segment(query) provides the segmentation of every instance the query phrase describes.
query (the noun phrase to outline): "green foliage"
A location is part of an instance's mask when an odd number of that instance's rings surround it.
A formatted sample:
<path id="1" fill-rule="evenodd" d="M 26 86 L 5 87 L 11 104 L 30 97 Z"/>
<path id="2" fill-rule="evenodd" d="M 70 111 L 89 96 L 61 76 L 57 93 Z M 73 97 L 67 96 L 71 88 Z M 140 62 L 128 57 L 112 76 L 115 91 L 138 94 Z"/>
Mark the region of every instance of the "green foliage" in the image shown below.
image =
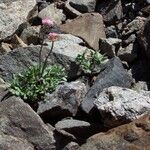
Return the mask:
<path id="1" fill-rule="evenodd" d="M 43 99 L 46 93 L 54 91 L 58 85 L 59 84 L 63 81 L 66 81 L 66 77 L 64 68 L 60 67 L 62 66 L 55 65 L 45 68 L 45 69 L 42 75 L 38 65 L 30 68 L 25 72 L 16 76 L 15 75 L 10 86 L 10 91 L 11 93 L 24 99 L 24 100 L 35 101 Z"/>
<path id="2" fill-rule="evenodd" d="M 101 54 L 100 53 L 90 49 L 88 49 L 81 55 L 79 54 L 76 59 L 77 62 L 80 66 L 84 73 L 89 73 L 87 74 L 92 73 L 93 73 L 96 67 L 106 62 L 107 61 L 107 57 Z"/>

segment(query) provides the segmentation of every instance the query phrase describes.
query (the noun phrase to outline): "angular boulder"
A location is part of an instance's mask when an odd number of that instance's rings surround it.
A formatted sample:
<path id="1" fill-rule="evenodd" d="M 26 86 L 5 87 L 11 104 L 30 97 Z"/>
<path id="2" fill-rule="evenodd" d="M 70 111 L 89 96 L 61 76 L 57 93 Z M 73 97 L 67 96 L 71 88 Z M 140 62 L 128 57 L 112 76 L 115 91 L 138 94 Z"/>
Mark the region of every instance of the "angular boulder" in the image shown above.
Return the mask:
<path id="1" fill-rule="evenodd" d="M 32 145 L 38 149 L 45 150 L 50 150 L 53 148 L 55 148 L 55 141 L 53 135 L 53 131 L 48 128 L 41 119 L 31 108 L 28 104 L 24 103 L 21 99 L 15 97 L 11 97 L 6 100 L 2 102 L 1 101 L 0 110 L 0 133 L 2 133 L 1 135 L 2 137 L 4 133 L 6 137 L 7 136 L 12 136 L 12 141 L 14 136 L 16 139 L 17 137 L 18 141 L 20 138 L 20 144 L 21 146 L 21 141 L 27 141 L 25 142 L 24 142 L 24 146 L 27 148 L 26 144 L 29 143 L 29 150 L 31 149 L 32 150 Z M 2 142 L 1 140 L 0 143 Z"/>
<path id="2" fill-rule="evenodd" d="M 0 4 L 0 36 L 0 40 L 12 35 L 18 28 L 20 24 L 21 24 L 27 20 L 28 14 L 33 8 L 35 6 L 36 2 L 36 0 L 29 0 L 26 2 L 23 1 L 25 0 L 16 0 L 10 1 L 12 0 L 9 0 L 5 1 L 1 1 Z"/>
<path id="3" fill-rule="evenodd" d="M 112 86 L 130 87 L 132 82 L 132 78 L 128 75 L 127 71 L 123 68 L 122 64 L 119 58 L 115 57 L 116 58 L 113 58 L 107 63 L 105 68 L 101 71 L 93 85 L 88 92 L 83 100 L 81 105 L 81 109 L 86 113 L 89 114 L 92 110 L 94 107 L 94 103 L 93 103 L 95 99 L 97 99 L 99 95 L 103 90 L 105 88 Z"/>
<path id="4" fill-rule="evenodd" d="M 103 119 L 104 123 L 104 125 L 110 128 L 111 127 L 118 126 L 122 124 L 130 122 L 146 114 L 150 111 L 150 100 L 149 96 L 146 96 L 135 91 L 130 89 L 113 86 L 102 90 L 104 91 L 100 93 L 99 96 L 94 102 L 95 105 L 99 111 Z"/>
<path id="5" fill-rule="evenodd" d="M 74 81 L 76 82 L 66 83 L 63 85 L 58 86 L 58 87 L 55 92 L 48 96 L 45 101 L 39 102 L 39 106 L 37 110 L 37 113 L 44 118 L 48 119 L 52 118 L 57 119 L 61 119 L 65 117 L 71 116 L 75 116 L 78 110 L 78 108 L 84 97 L 87 91 L 86 92 L 86 88 L 85 84 L 79 81 Z"/>
<path id="6" fill-rule="evenodd" d="M 64 24 L 60 26 L 61 30 L 64 32 L 72 34 L 77 36 L 81 38 L 86 41 L 88 45 L 92 48 L 96 50 L 100 49 L 99 48 L 99 40 L 100 38 L 104 38 L 106 37 L 105 32 L 103 21 L 103 19 L 101 15 L 97 13 L 86 13 L 70 21 L 68 21 Z"/>

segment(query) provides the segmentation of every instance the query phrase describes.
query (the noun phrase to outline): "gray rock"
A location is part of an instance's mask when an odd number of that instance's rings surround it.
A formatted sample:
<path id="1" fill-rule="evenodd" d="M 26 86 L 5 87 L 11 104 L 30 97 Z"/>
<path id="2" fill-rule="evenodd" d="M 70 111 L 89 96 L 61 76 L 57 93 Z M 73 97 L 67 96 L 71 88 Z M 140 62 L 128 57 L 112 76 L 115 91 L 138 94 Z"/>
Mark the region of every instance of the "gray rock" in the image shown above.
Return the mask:
<path id="1" fill-rule="evenodd" d="M 136 83 L 135 84 L 133 88 L 133 90 L 136 90 L 137 92 L 142 90 L 147 91 L 148 91 L 149 88 L 148 87 L 149 85 L 150 84 L 144 81 L 139 81 Z"/>
<path id="2" fill-rule="evenodd" d="M 75 44 L 82 42 L 82 40 L 73 36 L 69 35 L 62 35 L 59 41 L 55 42 L 53 52 L 50 58 L 51 59 L 48 59 L 49 64 L 59 64 L 65 67 L 69 77 L 71 78 L 76 76 L 78 71 L 78 67 L 76 64 L 75 60 L 78 54 L 82 54 L 85 51 L 86 47 Z M 25 71 L 29 66 L 33 65 L 38 62 L 39 58 L 38 59 L 39 55 L 40 46 L 28 46 L 30 47 L 19 48 L 14 50 L 10 52 L 5 55 L 0 56 L 0 77 L 1 77 L 6 80 L 10 80 L 11 79 L 13 74 L 15 74 L 19 72 Z M 42 55 L 42 59 L 43 61 L 46 56 L 51 47 L 51 43 L 49 43 L 50 44 L 46 47 L 45 45 L 43 48 Z M 64 38 L 65 40 L 62 39 Z"/>
<path id="3" fill-rule="evenodd" d="M 79 0 L 68 0 L 66 3 L 66 7 L 70 8 L 71 7 L 78 11 L 81 13 L 83 13 L 94 12 L 96 4 L 96 0 L 81 0 L 83 1 Z M 68 3 L 70 6 L 70 7 L 68 7 Z"/>
<path id="4" fill-rule="evenodd" d="M 106 38 L 101 38 L 100 41 L 100 46 L 99 47 L 101 52 L 106 55 L 112 58 L 112 57 L 116 56 L 116 54 L 118 51 L 120 47 L 121 39 L 113 38 L 108 38 L 104 39 Z"/>
<path id="5" fill-rule="evenodd" d="M 128 75 L 126 71 L 123 67 L 121 62 L 119 58 L 115 57 L 116 58 L 112 58 L 106 65 L 106 69 L 105 67 L 103 70 L 98 76 L 92 87 L 90 89 L 83 100 L 81 105 L 81 109 L 88 114 L 91 113 L 92 113 L 92 109 L 94 109 L 94 101 L 99 95 L 103 90 L 105 88 L 112 86 L 130 87 L 132 82 L 132 78 Z"/>
<path id="6" fill-rule="evenodd" d="M 129 122 L 141 117 L 142 116 L 150 111 L 150 98 L 147 96 L 143 96 L 143 94 L 139 94 L 139 93 L 130 89 L 119 87 L 117 87 L 113 86 L 103 90 L 104 91 L 100 93 L 99 96 L 94 102 L 95 105 L 99 111 L 103 119 L 104 123 L 105 126 L 110 127 L 118 126 L 125 123 Z"/>
<path id="7" fill-rule="evenodd" d="M 122 44 L 123 42 L 123 45 L 128 45 L 135 42 L 136 38 L 136 35 L 135 34 L 131 34 L 127 39 L 123 40 Z"/>
<path id="8" fill-rule="evenodd" d="M 26 141 L 27 140 L 21 138 L 17 138 L 13 136 L 9 135 L 5 135 L 5 134 L 0 132 L 0 149 L 3 150 L 34 150 L 34 146 L 30 143 Z"/>
<path id="9" fill-rule="evenodd" d="M 62 21 L 65 21 L 66 17 L 64 13 L 63 15 L 63 10 L 56 8 L 54 4 L 52 4 L 48 6 L 39 12 L 38 17 L 42 19 L 47 18 L 51 19 L 53 21 L 57 24 L 58 24 L 58 25 L 62 23 Z"/>
<path id="10" fill-rule="evenodd" d="M 109 37 L 114 38 L 118 38 L 118 34 L 115 26 L 112 25 L 112 26 L 107 27 L 106 30 L 106 36 Z"/>
<path id="11" fill-rule="evenodd" d="M 24 146 L 28 147 L 27 146 L 27 142 L 31 143 L 32 145 L 38 149 L 45 150 L 50 150 L 53 148 L 55 148 L 55 141 L 54 139 L 52 130 L 48 130 L 50 129 L 45 125 L 41 119 L 31 108 L 28 104 L 24 103 L 21 99 L 14 97 L 10 97 L 10 98 L 2 102 L 1 101 L 0 110 L 0 132 L 1 132 L 8 136 L 12 136 L 16 138 L 25 140 L 28 141 L 24 143 Z M 20 140 L 20 144 L 21 146 L 21 142 Z M 29 145 L 31 148 L 29 149 L 33 148 Z"/>
<path id="12" fill-rule="evenodd" d="M 122 61 L 127 61 L 125 62 L 131 63 L 135 60 L 137 59 L 137 52 L 135 51 L 135 47 L 133 46 L 135 46 L 132 42 L 131 44 L 124 48 L 121 47 L 118 52 L 117 55 Z"/>
<path id="13" fill-rule="evenodd" d="M 27 19 L 28 14 L 35 5 L 36 4 L 36 0 L 27 0 L 29 1 L 25 3 L 24 0 L 15 0 L 11 1 L 5 1 L 0 2 L 0 34 L 0 39 L 3 39 L 9 36 L 10 36 L 18 29 L 19 25 L 26 21 Z"/>
<path id="14" fill-rule="evenodd" d="M 136 33 L 141 30 L 141 29 L 144 25 L 146 18 L 142 17 L 136 17 L 133 21 L 128 24 L 127 25 L 125 29 L 123 30 L 122 34 L 125 35 L 129 35 L 133 33 Z"/>
<path id="15" fill-rule="evenodd" d="M 55 124 L 55 128 L 58 129 L 64 130 L 69 133 L 75 136 L 78 141 L 81 142 L 88 138 L 91 134 L 91 124 L 87 122 L 73 119 L 65 119 L 61 121 L 59 121 L 59 122 Z"/>
<path id="16" fill-rule="evenodd" d="M 69 116 L 75 116 L 78 110 L 78 108 L 87 91 L 85 85 L 79 81 L 75 81 L 77 82 L 66 83 L 63 85 L 58 86 L 58 87 L 55 92 L 47 97 L 45 101 L 39 102 L 39 106 L 37 110 L 37 113 L 44 118 L 63 118 Z"/>
<path id="17" fill-rule="evenodd" d="M 108 24 L 112 24 L 116 21 L 121 19 L 123 16 L 122 7 L 121 0 L 110 0 L 108 1 L 99 1 L 97 5 L 97 9 L 96 11 L 100 13 L 101 14 L 102 14 L 104 21 L 105 22 Z"/>
<path id="18" fill-rule="evenodd" d="M 79 150 L 80 148 L 80 147 L 77 143 L 73 142 L 71 142 L 67 144 L 63 149 L 64 150 Z"/>
<path id="19" fill-rule="evenodd" d="M 35 27 L 37 26 L 29 26 L 31 27 L 27 27 L 26 30 L 25 28 L 21 34 L 20 38 L 24 41 L 23 42 L 29 45 L 31 44 L 38 45 L 40 40 L 39 37 L 40 27 L 39 26 Z"/>
<path id="20" fill-rule="evenodd" d="M 80 130 L 78 129 L 85 130 L 82 128 L 85 128 L 90 127 L 90 123 L 83 121 L 72 119 L 65 119 L 61 121 L 60 121 L 55 124 L 55 128 L 58 129 L 62 129 L 68 131 L 70 131 L 74 129 Z"/>

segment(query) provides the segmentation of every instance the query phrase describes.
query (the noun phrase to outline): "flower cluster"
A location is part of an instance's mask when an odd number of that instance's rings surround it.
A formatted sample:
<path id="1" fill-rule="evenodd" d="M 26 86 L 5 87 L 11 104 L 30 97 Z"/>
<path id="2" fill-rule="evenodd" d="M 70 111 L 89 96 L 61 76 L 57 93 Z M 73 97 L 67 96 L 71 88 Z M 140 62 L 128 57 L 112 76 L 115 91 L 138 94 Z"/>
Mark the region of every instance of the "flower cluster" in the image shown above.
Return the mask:
<path id="1" fill-rule="evenodd" d="M 45 26 L 52 27 L 54 26 L 54 22 L 51 20 L 47 18 L 46 18 L 42 20 L 42 24 Z M 54 32 L 48 34 L 48 39 L 53 42 L 57 40 L 58 38 L 58 34 L 56 33 L 52 33 Z"/>
<path id="2" fill-rule="evenodd" d="M 10 92 L 14 95 L 18 96 L 22 98 L 29 103 L 36 102 L 39 100 L 43 100 L 47 92 L 53 92 L 59 84 L 60 84 L 65 81 L 66 81 L 66 77 L 65 70 L 64 68 L 58 65 L 56 65 L 48 66 L 48 58 L 50 57 L 54 47 L 54 43 L 57 39 L 58 38 L 58 34 L 56 33 L 50 33 L 46 35 L 48 35 L 48 39 L 52 42 L 51 48 L 49 50 L 47 55 L 43 61 L 42 60 L 42 52 L 44 44 L 45 36 L 42 37 L 42 41 L 39 53 L 39 62 L 37 65 L 33 66 L 24 72 L 16 76 L 14 76 L 13 80 L 10 86 Z M 41 28 L 45 29 L 46 27 L 48 30 L 54 26 L 54 22 L 47 18 L 42 20 L 42 24 Z"/>

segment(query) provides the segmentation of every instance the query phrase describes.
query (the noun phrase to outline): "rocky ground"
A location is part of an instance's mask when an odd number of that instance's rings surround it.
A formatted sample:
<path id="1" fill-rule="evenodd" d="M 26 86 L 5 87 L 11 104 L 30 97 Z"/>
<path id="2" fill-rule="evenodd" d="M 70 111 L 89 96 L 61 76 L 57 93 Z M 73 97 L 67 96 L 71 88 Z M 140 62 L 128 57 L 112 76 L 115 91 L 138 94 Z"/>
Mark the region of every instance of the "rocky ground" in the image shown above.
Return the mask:
<path id="1" fill-rule="evenodd" d="M 0 150 L 83 150 L 145 150 L 150 150 L 150 52 L 150 0 L 25 0 L 0 0 L 0 98 Z M 7 97 L 8 84 L 12 78 L 12 75 L 23 71 L 38 61 L 38 54 L 40 50 L 41 40 L 40 34 L 42 33 L 41 25 L 44 18 L 49 18 L 55 22 L 55 26 L 48 32 L 55 32 L 59 34 L 59 40 L 55 42 L 55 46 L 52 53 L 52 57 L 48 61 L 49 65 L 56 64 L 62 65 L 67 70 L 68 81 L 58 86 L 54 92 L 49 94 L 46 100 L 38 102 L 37 108 L 33 110 L 30 106 L 21 99 L 15 96 Z M 110 59 L 99 73 L 91 77 L 87 77 L 79 71 L 76 62 L 76 58 L 78 54 L 83 54 L 87 48 L 91 48 L 104 54 Z M 50 41 L 46 40 L 43 49 L 42 56 L 44 59 L 50 48 Z"/>

